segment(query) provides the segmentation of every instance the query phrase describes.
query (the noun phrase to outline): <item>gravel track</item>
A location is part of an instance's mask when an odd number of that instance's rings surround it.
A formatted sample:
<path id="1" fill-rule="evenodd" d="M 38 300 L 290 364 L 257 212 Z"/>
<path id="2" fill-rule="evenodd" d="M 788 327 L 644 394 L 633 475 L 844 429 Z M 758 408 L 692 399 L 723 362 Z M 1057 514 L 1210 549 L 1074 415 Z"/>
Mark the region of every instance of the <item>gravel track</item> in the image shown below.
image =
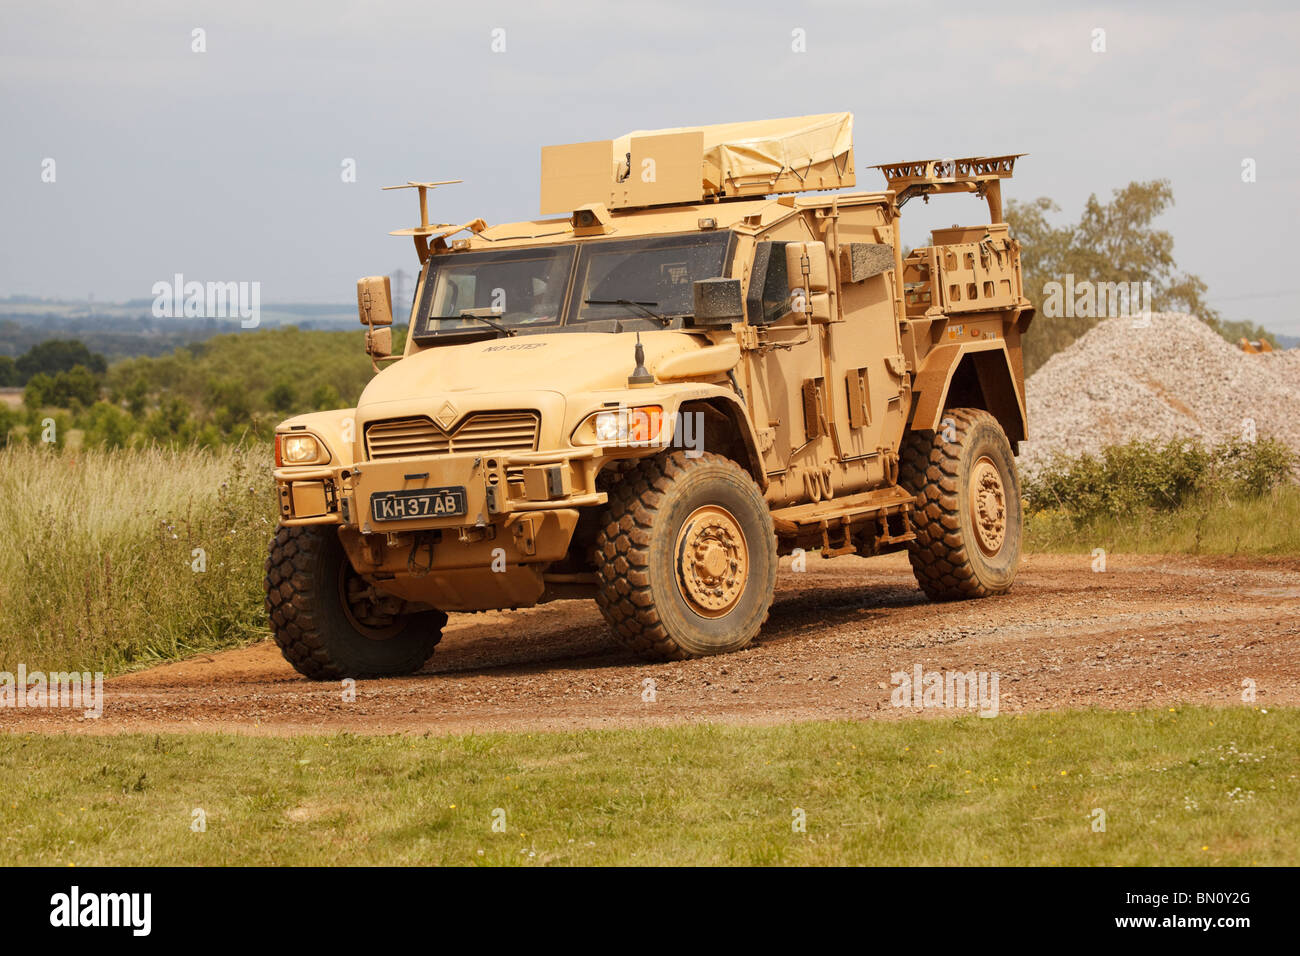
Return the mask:
<path id="1" fill-rule="evenodd" d="M 0 731 L 91 732 L 234 731 L 255 734 L 517 731 L 651 726 L 703 721 L 764 724 L 813 719 L 897 719 L 955 713 L 951 710 L 914 711 L 890 706 L 891 674 L 921 665 L 926 671 L 996 671 L 1000 676 L 1000 714 L 1089 706 L 1124 709 L 1179 703 L 1241 705 L 1243 678 L 1256 681 L 1259 707 L 1300 703 L 1300 559 L 1243 559 L 1109 555 L 1107 573 L 1093 573 L 1085 555 L 1029 555 L 1009 596 L 933 605 L 918 590 L 905 557 L 809 559 L 807 572 L 797 573 L 783 559 L 772 613 L 757 646 L 729 656 L 658 664 L 644 664 L 612 643 L 594 603 L 564 602 L 513 612 L 452 616 L 443 643 L 422 672 L 409 678 L 358 681 L 355 702 L 344 702 L 338 682 L 313 683 L 295 674 L 270 642 L 151 669 L 106 682 L 104 715 L 96 721 L 68 711 L 0 709 Z M 643 701 L 647 678 L 654 681 L 655 702 Z"/>

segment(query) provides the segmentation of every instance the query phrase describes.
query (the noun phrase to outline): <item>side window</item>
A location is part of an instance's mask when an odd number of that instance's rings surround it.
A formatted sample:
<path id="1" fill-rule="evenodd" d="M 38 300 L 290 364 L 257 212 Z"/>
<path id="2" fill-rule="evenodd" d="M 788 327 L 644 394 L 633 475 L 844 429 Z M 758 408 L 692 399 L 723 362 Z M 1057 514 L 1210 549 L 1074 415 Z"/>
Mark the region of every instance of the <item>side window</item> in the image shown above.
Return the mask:
<path id="1" fill-rule="evenodd" d="M 786 242 L 759 242 L 756 247 L 751 284 L 746 304 L 748 317 L 751 324 L 766 325 L 777 321 L 790 311 L 790 292 L 786 271 L 785 251 Z"/>

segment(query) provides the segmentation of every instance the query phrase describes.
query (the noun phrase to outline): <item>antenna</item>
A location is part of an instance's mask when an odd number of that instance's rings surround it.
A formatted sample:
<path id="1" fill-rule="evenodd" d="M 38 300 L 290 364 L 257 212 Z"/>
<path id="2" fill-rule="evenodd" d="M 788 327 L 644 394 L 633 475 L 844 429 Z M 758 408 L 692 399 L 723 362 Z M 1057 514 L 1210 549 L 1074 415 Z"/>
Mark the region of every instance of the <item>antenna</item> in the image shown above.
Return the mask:
<path id="1" fill-rule="evenodd" d="M 462 183 L 463 180 L 454 180 L 425 182 L 409 181 L 403 185 L 381 187 L 383 191 L 399 189 L 414 188 L 418 190 L 420 210 L 420 225 L 411 230 L 402 230 L 392 234 L 411 235 L 431 235 L 439 226 L 430 225 L 428 218 L 427 195 L 428 190 L 450 184 Z M 443 226 L 452 224 L 438 224 Z"/>
<path id="2" fill-rule="evenodd" d="M 645 366 L 645 354 L 640 338 L 640 333 L 637 331 L 634 353 L 635 368 L 627 380 L 628 386 L 633 387 L 647 386 L 655 384 L 655 379 Z"/>
<path id="3" fill-rule="evenodd" d="M 385 190 L 413 188 L 418 190 L 420 209 L 420 224 L 416 227 L 391 231 L 389 235 L 413 237 L 420 263 L 423 264 L 428 259 L 430 238 L 434 240 L 436 248 L 445 248 L 445 237 L 465 229 L 477 234 L 487 228 L 487 223 L 482 219 L 474 219 L 461 224 L 445 223 L 430 224 L 428 215 L 427 192 L 440 186 L 464 182 L 458 179 L 454 180 L 422 182 L 409 181 L 403 185 L 380 187 Z"/>

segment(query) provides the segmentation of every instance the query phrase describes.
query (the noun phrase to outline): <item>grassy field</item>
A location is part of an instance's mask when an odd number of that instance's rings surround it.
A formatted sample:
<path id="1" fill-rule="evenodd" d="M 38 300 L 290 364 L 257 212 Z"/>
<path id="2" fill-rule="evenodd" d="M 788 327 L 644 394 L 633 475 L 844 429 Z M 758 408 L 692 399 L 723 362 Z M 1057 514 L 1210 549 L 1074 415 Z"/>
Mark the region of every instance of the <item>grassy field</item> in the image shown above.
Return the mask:
<path id="1" fill-rule="evenodd" d="M 1027 516 L 1024 549 L 1030 552 L 1090 552 L 1097 547 L 1113 553 L 1284 555 L 1300 556 L 1300 485 L 1285 484 L 1258 498 L 1230 498 L 1219 495 L 1205 495 L 1171 511 L 1146 511 L 1122 518 L 1104 516 L 1080 522 L 1064 511 L 1041 511 Z"/>
<path id="2" fill-rule="evenodd" d="M 4 626 L 0 633 L 0 670 L 14 670 L 19 662 L 40 670 L 72 669 L 116 672 L 265 637 L 261 568 L 276 516 L 269 448 L 171 451 L 164 450 L 59 452 L 38 446 L 0 448 L 0 527 L 4 528 L 8 545 L 0 550 L 0 608 L 4 608 Z"/>
<path id="3" fill-rule="evenodd" d="M 76 865 L 133 864 L 837 864 L 1300 865 L 1300 710 L 1172 708 L 1125 713 L 1082 711 L 1013 717 L 797 724 L 766 728 L 699 725 L 670 729 L 445 737 L 37 736 L 0 736 L 0 773 L 7 782 L 0 813 L 0 864 Z M 796 810 L 805 813 L 806 832 L 795 831 Z M 1098 809 L 1105 812 L 1105 832 L 1094 829 Z"/>

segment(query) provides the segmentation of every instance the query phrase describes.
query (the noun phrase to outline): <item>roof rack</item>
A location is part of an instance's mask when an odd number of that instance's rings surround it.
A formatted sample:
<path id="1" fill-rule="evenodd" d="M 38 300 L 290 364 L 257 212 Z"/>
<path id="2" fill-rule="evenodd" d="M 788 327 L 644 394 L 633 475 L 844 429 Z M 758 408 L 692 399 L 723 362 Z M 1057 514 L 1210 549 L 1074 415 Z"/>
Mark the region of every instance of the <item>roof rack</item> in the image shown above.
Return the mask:
<path id="1" fill-rule="evenodd" d="M 992 223 L 1002 223 L 1001 193 L 1000 180 L 1012 177 L 1016 159 L 1028 154 L 1010 154 L 992 157 L 949 158 L 881 164 L 870 167 L 881 170 L 895 194 L 897 205 L 901 207 L 913 196 L 922 195 L 928 203 L 928 195 L 961 192 L 969 192 L 987 200 Z"/>

